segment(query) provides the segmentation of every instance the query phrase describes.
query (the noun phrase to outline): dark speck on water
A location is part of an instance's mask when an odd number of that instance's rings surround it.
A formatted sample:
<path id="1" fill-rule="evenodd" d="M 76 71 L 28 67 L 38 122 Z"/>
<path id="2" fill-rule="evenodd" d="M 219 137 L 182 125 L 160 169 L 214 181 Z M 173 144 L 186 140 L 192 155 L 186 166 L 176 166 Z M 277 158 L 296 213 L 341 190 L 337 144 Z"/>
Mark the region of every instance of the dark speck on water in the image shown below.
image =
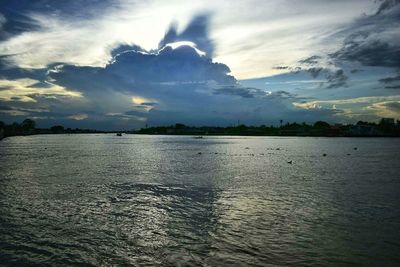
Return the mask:
<path id="1" fill-rule="evenodd" d="M 278 266 L 398 266 L 400 259 L 400 163 L 400 138 L 316 138 L 276 137 L 207 137 L 200 142 L 191 136 L 160 136 L 126 135 L 122 138 L 111 134 L 74 135 L 69 136 L 60 134 L 5 138 L 0 144 L 0 266 Z M 363 148 L 353 157 L 342 157 L 355 146 Z M 256 156 L 275 147 L 282 148 L 280 154 L 272 151 L 264 156 Z M 243 147 L 251 147 L 252 154 L 243 153 Z M 329 157 L 321 158 L 322 151 L 329 151 Z M 193 158 L 195 153 L 207 155 Z"/>

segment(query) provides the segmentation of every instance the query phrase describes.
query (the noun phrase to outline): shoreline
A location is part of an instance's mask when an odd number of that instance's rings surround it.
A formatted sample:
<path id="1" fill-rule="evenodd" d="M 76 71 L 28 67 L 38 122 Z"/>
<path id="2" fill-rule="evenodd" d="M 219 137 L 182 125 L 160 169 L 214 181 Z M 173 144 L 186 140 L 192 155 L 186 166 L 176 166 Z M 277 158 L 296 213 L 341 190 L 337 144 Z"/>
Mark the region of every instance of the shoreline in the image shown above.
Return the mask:
<path id="1" fill-rule="evenodd" d="M 357 136 L 357 135 L 328 136 L 324 135 L 245 135 L 223 134 L 210 134 L 206 135 L 186 134 L 153 134 L 137 133 L 133 133 L 121 131 L 116 131 L 114 132 L 89 132 L 83 133 L 85 132 L 79 133 L 38 133 L 28 134 L 12 135 L 0 137 L 0 141 L 4 140 L 11 137 L 31 136 L 42 135 L 75 135 L 82 134 L 86 135 L 103 134 L 114 134 L 121 133 L 125 135 L 153 136 L 181 136 L 194 137 L 192 138 L 198 137 L 202 137 L 197 139 L 201 139 L 209 137 L 298 137 L 311 138 L 309 137 L 319 138 L 323 137 L 324 138 L 400 138 L 400 136 L 394 135 L 378 135 L 374 136 L 362 135 Z"/>

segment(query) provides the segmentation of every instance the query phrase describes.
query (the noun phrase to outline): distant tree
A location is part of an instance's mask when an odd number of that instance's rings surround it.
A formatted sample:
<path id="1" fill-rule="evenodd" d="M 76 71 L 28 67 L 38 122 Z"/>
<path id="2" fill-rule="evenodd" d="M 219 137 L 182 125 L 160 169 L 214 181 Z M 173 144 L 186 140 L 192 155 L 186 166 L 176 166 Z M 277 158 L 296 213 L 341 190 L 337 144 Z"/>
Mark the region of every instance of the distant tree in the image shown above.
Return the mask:
<path id="1" fill-rule="evenodd" d="M 326 122 L 322 121 L 318 121 L 314 123 L 314 128 L 321 129 L 326 129 L 330 127 L 330 126 L 331 125 Z"/>
<path id="2" fill-rule="evenodd" d="M 29 131 L 34 129 L 36 125 L 35 121 L 34 121 L 30 119 L 25 119 L 21 124 L 21 128 L 25 131 Z"/>
<path id="3" fill-rule="evenodd" d="M 180 123 L 176 123 L 175 126 L 176 129 L 182 129 L 186 127 L 185 125 Z"/>
<path id="4" fill-rule="evenodd" d="M 64 127 L 60 125 L 56 125 L 54 126 L 53 126 L 49 129 L 54 133 L 60 133 L 64 132 Z"/>

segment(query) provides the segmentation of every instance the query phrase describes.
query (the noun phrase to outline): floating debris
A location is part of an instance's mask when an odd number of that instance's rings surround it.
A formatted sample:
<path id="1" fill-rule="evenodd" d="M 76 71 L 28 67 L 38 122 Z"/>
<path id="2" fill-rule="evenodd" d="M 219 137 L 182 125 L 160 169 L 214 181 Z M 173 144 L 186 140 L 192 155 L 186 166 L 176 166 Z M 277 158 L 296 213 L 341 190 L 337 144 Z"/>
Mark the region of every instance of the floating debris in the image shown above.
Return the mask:
<path id="1" fill-rule="evenodd" d="M 359 148 L 355 147 L 354 146 L 354 150 L 357 150 Z"/>
<path id="2" fill-rule="evenodd" d="M 323 156 L 326 157 L 327 155 L 328 154 L 324 153 Z"/>
<path id="3" fill-rule="evenodd" d="M 201 152 L 196 153 L 199 155 L 200 155 L 203 153 Z"/>
<path id="4" fill-rule="evenodd" d="M 286 163 L 291 164 L 294 162 L 291 160 Z"/>
<path id="5" fill-rule="evenodd" d="M 276 148 L 276 150 L 280 150 L 280 148 Z"/>
<path id="6" fill-rule="evenodd" d="M 245 147 L 245 149 L 251 149 L 249 147 Z"/>

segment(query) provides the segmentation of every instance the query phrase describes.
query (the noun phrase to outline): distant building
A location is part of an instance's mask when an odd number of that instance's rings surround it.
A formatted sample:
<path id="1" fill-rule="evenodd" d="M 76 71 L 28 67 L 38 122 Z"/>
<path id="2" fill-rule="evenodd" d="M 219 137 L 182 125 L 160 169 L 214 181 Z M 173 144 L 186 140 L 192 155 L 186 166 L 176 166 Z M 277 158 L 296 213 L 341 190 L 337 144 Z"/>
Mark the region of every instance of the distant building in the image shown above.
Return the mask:
<path id="1" fill-rule="evenodd" d="M 353 136 L 379 136 L 383 135 L 383 134 L 380 130 L 373 126 L 367 125 L 354 125 L 349 128 L 347 134 Z"/>
<path id="2" fill-rule="evenodd" d="M 395 119 L 393 118 L 382 118 L 381 121 L 382 124 L 389 125 L 395 125 Z"/>

